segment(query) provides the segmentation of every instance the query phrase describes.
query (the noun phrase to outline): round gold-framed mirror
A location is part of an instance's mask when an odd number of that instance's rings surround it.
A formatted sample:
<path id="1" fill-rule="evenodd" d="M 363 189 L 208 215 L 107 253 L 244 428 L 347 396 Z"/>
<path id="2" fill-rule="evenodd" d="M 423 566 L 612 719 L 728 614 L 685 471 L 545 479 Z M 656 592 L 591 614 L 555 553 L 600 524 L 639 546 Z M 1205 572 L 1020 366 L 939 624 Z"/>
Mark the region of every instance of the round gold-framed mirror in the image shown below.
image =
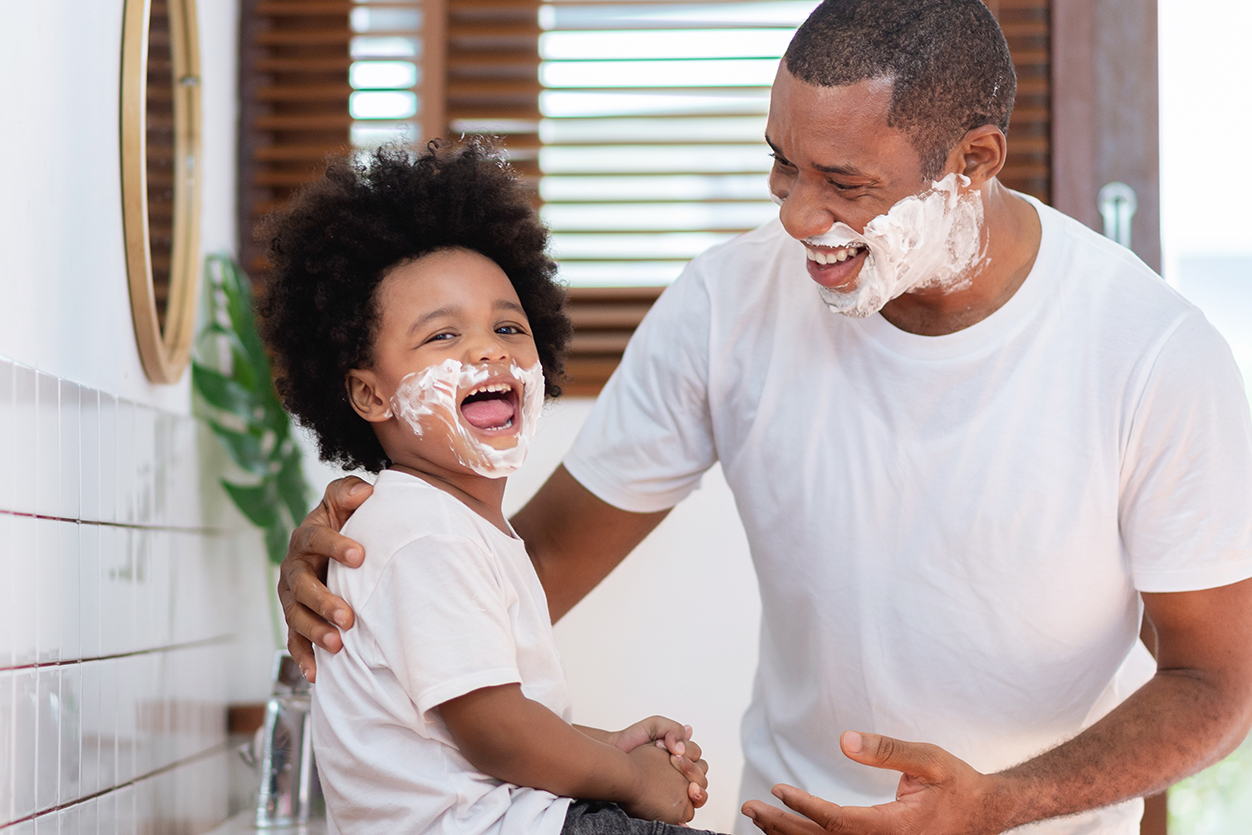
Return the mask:
<path id="1" fill-rule="evenodd" d="M 155 383 L 177 383 L 187 364 L 195 327 L 199 272 L 200 159 L 201 132 L 200 75 L 195 0 L 125 0 L 121 84 L 121 162 L 123 215 L 128 282 L 136 337 L 144 372 Z"/>

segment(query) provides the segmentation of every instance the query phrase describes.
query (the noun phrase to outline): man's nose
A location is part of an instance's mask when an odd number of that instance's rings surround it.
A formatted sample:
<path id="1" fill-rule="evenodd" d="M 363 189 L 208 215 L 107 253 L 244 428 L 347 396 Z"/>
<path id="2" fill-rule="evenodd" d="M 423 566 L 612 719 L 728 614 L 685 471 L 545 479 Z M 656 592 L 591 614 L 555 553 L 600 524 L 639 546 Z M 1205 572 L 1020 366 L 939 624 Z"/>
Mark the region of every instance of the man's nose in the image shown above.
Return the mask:
<path id="1" fill-rule="evenodd" d="M 814 189 L 801 182 L 793 182 L 781 204 L 779 212 L 780 221 L 789 235 L 799 240 L 825 233 L 832 227 L 836 220 L 832 213 L 825 207 Z"/>

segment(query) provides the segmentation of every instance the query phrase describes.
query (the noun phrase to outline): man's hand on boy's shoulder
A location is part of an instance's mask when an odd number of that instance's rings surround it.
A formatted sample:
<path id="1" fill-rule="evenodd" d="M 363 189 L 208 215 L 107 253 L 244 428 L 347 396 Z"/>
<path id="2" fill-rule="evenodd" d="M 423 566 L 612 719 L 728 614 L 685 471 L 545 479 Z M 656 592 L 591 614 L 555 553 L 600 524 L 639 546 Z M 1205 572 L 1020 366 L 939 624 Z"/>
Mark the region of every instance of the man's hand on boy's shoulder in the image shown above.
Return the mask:
<path id="1" fill-rule="evenodd" d="M 332 653 L 342 648 L 342 639 L 337 630 L 351 628 L 355 615 L 345 601 L 329 592 L 325 585 L 329 561 L 333 559 L 350 567 L 357 567 L 363 562 L 364 552 L 359 544 L 339 534 L 346 520 L 372 494 L 372 486 L 358 478 L 350 476 L 330 482 L 322 499 L 292 534 L 286 557 L 280 567 L 277 591 L 288 626 L 288 650 L 309 682 L 315 681 L 316 671 L 313 643 Z"/>

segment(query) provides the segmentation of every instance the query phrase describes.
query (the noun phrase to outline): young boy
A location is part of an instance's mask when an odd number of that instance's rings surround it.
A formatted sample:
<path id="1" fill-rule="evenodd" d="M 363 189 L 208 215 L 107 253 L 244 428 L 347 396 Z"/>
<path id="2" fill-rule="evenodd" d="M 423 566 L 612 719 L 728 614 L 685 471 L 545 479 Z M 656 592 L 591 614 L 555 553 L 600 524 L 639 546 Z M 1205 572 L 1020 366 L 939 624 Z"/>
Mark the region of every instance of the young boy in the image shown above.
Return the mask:
<path id="1" fill-rule="evenodd" d="M 525 550 L 500 510 L 507 475 L 521 465 L 545 396 L 557 396 L 562 352 L 571 332 L 553 262 L 545 254 L 547 235 L 514 177 L 489 148 L 473 143 L 450 150 L 434 146 L 418 156 L 393 147 L 376 151 L 365 162 L 337 161 L 266 228 L 274 270 L 265 290 L 263 331 L 279 370 L 277 385 L 289 410 L 316 434 L 323 459 L 379 473 L 373 493 L 344 529 L 371 554 L 362 570 L 330 570 L 329 587 L 353 606 L 358 618 L 338 655 L 320 655 L 312 723 L 331 832 L 527 835 L 679 835 L 670 825 L 688 822 L 708 783 L 689 728 L 657 716 L 615 733 L 569 725 L 569 700 L 543 591 Z"/>

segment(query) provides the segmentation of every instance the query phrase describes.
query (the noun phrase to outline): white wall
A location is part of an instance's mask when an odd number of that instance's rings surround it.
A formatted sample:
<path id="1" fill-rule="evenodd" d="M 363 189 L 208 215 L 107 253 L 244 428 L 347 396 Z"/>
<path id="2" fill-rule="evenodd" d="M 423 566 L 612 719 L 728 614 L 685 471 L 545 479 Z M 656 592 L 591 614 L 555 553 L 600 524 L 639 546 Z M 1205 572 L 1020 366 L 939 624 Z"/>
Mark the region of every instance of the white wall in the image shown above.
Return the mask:
<path id="1" fill-rule="evenodd" d="M 1199 306 L 1231 344 L 1247 382 L 1252 380 L 1252 176 L 1247 164 L 1252 133 L 1252 52 L 1247 47 L 1247 34 L 1252 31 L 1252 6 L 1243 0 L 1162 0 L 1159 4 L 1162 244 L 1164 277 Z M 1248 743 L 1225 762 L 1178 786 L 1170 794 L 1170 835 L 1242 835 L 1252 830 L 1252 749 Z"/>
<path id="2" fill-rule="evenodd" d="M 226 815 L 225 705 L 232 658 L 234 579 L 262 555 L 245 552 L 203 458 L 186 379 L 174 386 L 151 386 L 143 375 L 133 336 L 123 253 L 119 164 L 119 81 L 123 0 L 43 0 L 0 4 L 0 101 L 4 102 L 0 154 L 6 165 L 0 181 L 0 830 L 15 835 L 51 831 L 133 835 L 138 831 L 204 831 Z M 233 240 L 237 4 L 204 0 L 200 10 L 204 122 L 204 249 L 226 250 Z"/>
<path id="3" fill-rule="evenodd" d="M 1245 40 L 1252 27 L 1252 6 L 1242 0 L 1160 0 L 1160 28 L 1161 164 L 1163 271 L 1166 279 L 1199 305 L 1231 343 L 1247 379 L 1252 379 L 1252 192 L 1252 170 L 1248 169 L 1249 139 L 1252 135 L 1252 93 L 1252 55 Z"/>

